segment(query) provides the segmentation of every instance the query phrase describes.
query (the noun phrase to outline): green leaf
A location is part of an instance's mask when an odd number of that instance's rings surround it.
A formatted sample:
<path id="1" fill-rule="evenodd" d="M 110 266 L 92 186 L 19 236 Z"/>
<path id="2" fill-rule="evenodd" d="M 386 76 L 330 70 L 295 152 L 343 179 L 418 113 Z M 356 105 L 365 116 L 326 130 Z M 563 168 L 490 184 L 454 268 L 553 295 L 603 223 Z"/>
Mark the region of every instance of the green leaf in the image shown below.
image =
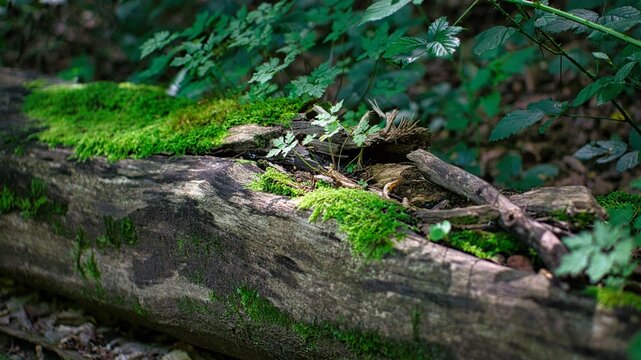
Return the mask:
<path id="1" fill-rule="evenodd" d="M 435 20 L 428 28 L 427 39 L 428 43 L 426 47 L 429 55 L 438 58 L 448 57 L 452 55 L 460 45 L 460 39 L 454 36 L 464 30 L 460 27 L 456 26 L 450 26 L 446 17 L 442 17 Z"/>
<path id="2" fill-rule="evenodd" d="M 625 88 L 625 84 L 622 80 L 618 82 L 609 82 L 604 85 L 598 92 L 596 96 L 597 101 L 597 105 L 602 105 L 612 100 L 618 96 Z"/>
<path id="3" fill-rule="evenodd" d="M 615 83 L 616 82 L 623 82 L 628 76 L 635 65 L 637 63 L 633 62 L 629 62 L 622 66 L 617 72 L 614 78 Z"/>
<path id="4" fill-rule="evenodd" d="M 595 283 L 602 279 L 611 269 L 613 265 L 613 262 L 611 257 L 601 252 L 596 252 L 590 260 L 590 263 L 586 271 L 586 273 L 590 279 L 591 283 Z"/>
<path id="5" fill-rule="evenodd" d="M 501 95 L 498 91 L 494 91 L 489 94 L 485 96 L 480 99 L 480 106 L 489 117 L 493 117 L 499 114 L 500 111 Z"/>
<path id="6" fill-rule="evenodd" d="M 413 0 L 377 0 L 371 5 L 366 9 L 358 25 L 359 26 L 367 22 L 379 20 L 390 16 L 412 1 Z"/>
<path id="7" fill-rule="evenodd" d="M 447 220 L 436 224 L 430 225 L 429 232 L 429 236 L 430 240 L 435 241 L 439 241 L 447 237 L 447 236 L 451 230 L 451 223 Z"/>
<path id="8" fill-rule="evenodd" d="M 141 59 L 144 58 L 153 52 L 164 47 L 176 38 L 178 36 L 175 34 L 171 35 L 169 31 L 162 31 L 154 34 L 153 37 L 144 42 L 141 46 Z"/>
<path id="9" fill-rule="evenodd" d="M 540 101 L 533 103 L 528 104 L 527 108 L 530 110 L 537 110 L 541 111 L 547 115 L 552 116 L 556 116 L 560 115 L 567 110 L 567 102 L 561 102 L 555 101 L 551 99 L 545 99 Z"/>
<path id="10" fill-rule="evenodd" d="M 597 80 L 586 87 L 579 92 L 574 101 L 572 105 L 573 107 L 577 107 L 581 105 L 589 100 L 596 94 L 604 88 L 607 84 L 612 82 L 613 78 L 612 76 L 607 76 Z"/>
<path id="11" fill-rule="evenodd" d="M 544 15 L 538 18 L 535 22 L 535 27 L 540 28 L 547 32 L 553 33 L 557 33 L 565 31 L 574 30 L 580 33 L 588 29 L 585 26 L 572 20 L 564 18 L 554 14 L 546 13 Z M 583 19 L 594 22 L 599 18 L 598 14 L 590 10 L 584 9 L 573 9 L 567 12 Z"/>
<path id="12" fill-rule="evenodd" d="M 535 109 L 526 109 L 522 110 L 517 110 L 510 113 L 503 117 L 492 131 L 490 135 L 490 141 L 495 141 L 504 139 L 521 131 L 541 120 L 546 115 L 543 111 Z"/>
<path id="13" fill-rule="evenodd" d="M 578 275 L 585 269 L 588 264 L 588 258 L 583 253 L 579 252 L 571 252 L 565 255 L 561 260 L 561 264 L 559 266 L 555 271 L 556 275 L 562 276 L 567 275 Z"/>
<path id="14" fill-rule="evenodd" d="M 616 165 L 616 170 L 619 172 L 623 172 L 629 169 L 636 167 L 640 163 L 639 158 L 639 151 L 633 151 L 625 154 L 619 159 Z"/>
<path id="15" fill-rule="evenodd" d="M 574 153 L 575 157 L 581 160 L 588 160 L 601 156 L 601 158 L 597 160 L 597 163 L 606 163 L 614 160 L 624 154 L 627 149 L 627 144 L 620 141 L 608 141 L 600 140 L 602 141 L 597 141 L 586 144 Z"/>
<path id="16" fill-rule="evenodd" d="M 475 45 L 473 50 L 476 55 L 481 55 L 487 52 L 495 49 L 500 47 L 515 33 L 516 29 L 509 27 L 500 26 L 496 26 L 482 32 L 475 37 Z"/>
<path id="17" fill-rule="evenodd" d="M 402 54 L 408 53 L 418 48 L 427 46 L 427 41 L 421 38 L 415 37 L 403 37 L 399 39 L 392 42 L 386 50 L 384 55 L 387 57 L 392 57 L 397 55 Z"/>
<path id="18" fill-rule="evenodd" d="M 593 57 L 597 59 L 604 60 L 609 62 L 611 61 L 608 55 L 602 52 L 592 52 Z"/>

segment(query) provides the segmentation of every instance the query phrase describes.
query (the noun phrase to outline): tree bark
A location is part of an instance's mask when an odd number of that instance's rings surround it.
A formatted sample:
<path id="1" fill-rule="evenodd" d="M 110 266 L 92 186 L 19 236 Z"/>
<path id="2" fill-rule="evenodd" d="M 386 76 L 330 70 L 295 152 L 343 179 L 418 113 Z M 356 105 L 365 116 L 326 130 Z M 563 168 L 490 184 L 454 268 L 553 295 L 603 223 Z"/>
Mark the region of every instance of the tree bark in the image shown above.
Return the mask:
<path id="1" fill-rule="evenodd" d="M 126 160 L 110 163 L 101 158 L 78 163 L 69 160 L 71 151 L 27 143 L 18 156 L 6 135 L 16 133 L 27 122 L 20 113 L 21 88 L 9 85 L 0 88 L 0 97 L 8 105 L 0 109 L 0 184 L 25 189 L 33 177 L 46 183 L 49 197 L 66 206 L 65 214 L 35 220 L 25 219 L 15 212 L 0 216 L 0 271 L 33 284 L 210 349 L 245 359 L 314 359 L 363 358 L 361 343 L 367 347 L 371 339 L 419 346 L 436 358 L 481 359 L 493 358 L 530 359 L 624 359 L 627 343 L 641 324 L 640 317 L 628 309 L 608 310 L 598 307 L 594 299 L 567 292 L 543 276 L 514 270 L 435 244 L 411 232 L 384 260 L 364 263 L 353 258 L 334 222 L 308 223 L 308 213 L 297 210 L 295 200 L 252 191 L 245 186 L 261 171 L 255 164 L 211 156 L 153 157 L 141 160 Z M 100 246 L 113 229 L 122 231 L 131 245 Z M 247 290 L 272 304 L 275 308 L 241 297 Z M 301 329 L 325 329 L 310 338 Z"/>

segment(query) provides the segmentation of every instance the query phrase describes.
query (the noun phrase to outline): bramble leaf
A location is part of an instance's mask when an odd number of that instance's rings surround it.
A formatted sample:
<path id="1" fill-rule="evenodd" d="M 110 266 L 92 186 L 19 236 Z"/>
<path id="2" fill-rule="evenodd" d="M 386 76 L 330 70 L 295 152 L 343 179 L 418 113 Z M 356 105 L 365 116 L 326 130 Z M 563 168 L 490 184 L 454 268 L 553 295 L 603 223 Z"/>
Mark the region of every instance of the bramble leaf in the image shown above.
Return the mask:
<path id="1" fill-rule="evenodd" d="M 476 55 L 481 55 L 487 52 L 495 49 L 501 46 L 515 33 L 516 29 L 509 27 L 500 26 L 496 26 L 482 32 L 475 37 L 475 41 L 476 43 L 473 50 Z"/>
<path id="2" fill-rule="evenodd" d="M 366 9 L 358 25 L 359 26 L 367 22 L 379 20 L 390 16 L 395 13 L 413 0 L 399 0 L 395 1 L 391 0 L 377 0 L 371 5 Z"/>
<path id="3" fill-rule="evenodd" d="M 510 113 L 503 117 L 492 131 L 490 135 L 490 141 L 495 141 L 504 139 L 519 132 L 541 120 L 546 115 L 543 111 L 536 109 L 525 109 L 521 110 L 517 110 Z"/>

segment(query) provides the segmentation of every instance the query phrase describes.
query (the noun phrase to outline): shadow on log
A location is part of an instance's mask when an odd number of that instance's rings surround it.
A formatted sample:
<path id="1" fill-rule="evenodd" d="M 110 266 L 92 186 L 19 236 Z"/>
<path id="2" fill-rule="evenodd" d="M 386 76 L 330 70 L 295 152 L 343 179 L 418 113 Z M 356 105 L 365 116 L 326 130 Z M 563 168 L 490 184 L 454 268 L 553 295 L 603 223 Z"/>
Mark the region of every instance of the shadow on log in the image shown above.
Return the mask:
<path id="1" fill-rule="evenodd" d="M 600 309 L 593 299 L 566 292 L 545 277 L 506 268 L 430 242 L 411 232 L 383 261 L 366 263 L 353 259 L 334 223 L 308 223 L 308 213 L 298 211 L 294 200 L 246 189 L 260 170 L 252 163 L 208 156 L 154 157 L 143 160 L 127 160 L 109 163 L 102 158 L 79 163 L 68 160 L 72 152 L 28 143 L 16 155 L 14 143 L 6 140 L 26 123 L 19 110 L 21 89 L 11 84 L 0 88 L 0 104 L 9 104 L 0 110 L 0 183 L 16 189 L 27 189 L 32 178 L 43 180 L 50 200 L 63 205 L 63 214 L 43 214 L 28 220 L 16 212 L 0 215 L 0 271 L 28 282 L 169 334 L 200 346 L 245 359 L 428 358 L 491 359 L 623 359 L 628 341 L 641 324 L 638 313 Z"/>

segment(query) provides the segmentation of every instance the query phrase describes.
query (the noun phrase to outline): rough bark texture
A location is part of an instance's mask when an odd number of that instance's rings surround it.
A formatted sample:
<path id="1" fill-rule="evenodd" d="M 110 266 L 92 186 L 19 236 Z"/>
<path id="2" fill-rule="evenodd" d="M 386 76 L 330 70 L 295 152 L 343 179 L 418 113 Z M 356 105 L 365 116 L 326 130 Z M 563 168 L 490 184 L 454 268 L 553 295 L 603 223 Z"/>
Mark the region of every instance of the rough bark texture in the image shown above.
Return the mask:
<path id="1" fill-rule="evenodd" d="M 14 143 L 0 140 L 0 182 L 14 188 L 26 188 L 32 177 L 44 180 L 51 198 L 67 206 L 65 215 L 26 221 L 16 212 L 0 216 L 0 271 L 34 284 L 211 349 L 245 359 L 358 358 L 346 344 L 349 337 L 318 337 L 307 341 L 287 322 L 271 321 L 258 310 L 244 308 L 242 302 L 234 301 L 240 289 L 253 289 L 297 324 L 330 323 L 337 328 L 375 333 L 386 341 L 417 342 L 441 358 L 478 359 L 623 359 L 628 340 L 641 324 L 639 316 L 628 310 L 611 311 L 599 308 L 593 299 L 566 292 L 544 277 L 506 268 L 430 242 L 410 233 L 391 255 L 379 262 L 364 263 L 353 259 L 334 223 L 309 223 L 305 212 L 298 211 L 294 200 L 251 191 L 245 187 L 260 170 L 253 164 L 207 156 L 161 157 L 107 163 L 103 158 L 80 163 L 67 160 L 71 152 L 27 143 L 19 156 L 14 153 Z M 25 121 L 19 112 L 22 89 L 10 84 L 0 89 L 0 123 L 0 133 L 15 133 Z M 97 240 L 108 232 L 109 224 L 130 222 L 134 225 L 137 241 L 132 245 L 98 247 Z M 91 259 L 101 273 L 88 276 Z M 84 238 L 90 245 L 78 252 L 78 242 Z"/>

